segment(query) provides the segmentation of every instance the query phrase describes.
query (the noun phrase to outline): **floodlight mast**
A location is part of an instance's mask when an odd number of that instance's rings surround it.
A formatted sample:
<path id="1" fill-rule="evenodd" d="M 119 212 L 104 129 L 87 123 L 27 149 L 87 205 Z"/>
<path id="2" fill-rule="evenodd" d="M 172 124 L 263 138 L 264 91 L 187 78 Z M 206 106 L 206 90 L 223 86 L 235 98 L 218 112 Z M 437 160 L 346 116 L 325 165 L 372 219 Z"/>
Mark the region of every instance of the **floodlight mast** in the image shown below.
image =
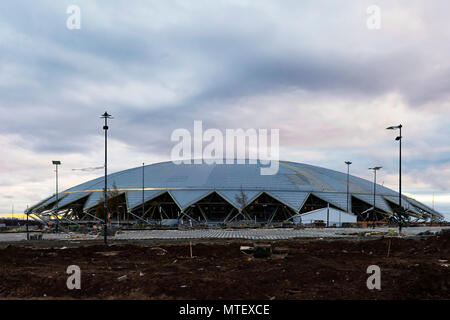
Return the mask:
<path id="1" fill-rule="evenodd" d="M 56 199 L 55 212 L 56 224 L 55 231 L 58 232 L 59 228 L 59 222 L 58 213 L 59 209 L 58 189 L 58 165 L 61 165 L 61 161 L 57 160 L 53 160 L 52 163 L 56 168 L 56 194 L 55 192 Z"/>
<path id="2" fill-rule="evenodd" d="M 27 242 L 29 239 L 29 209 L 28 204 L 25 212 L 27 217 L 26 226 Z"/>
<path id="3" fill-rule="evenodd" d="M 374 172 L 374 191 L 373 206 L 373 210 L 375 217 L 376 215 L 376 211 L 375 207 L 376 203 L 376 174 L 378 170 L 382 169 L 382 167 L 380 166 L 376 166 L 378 167 L 369 168 L 369 170 L 373 170 Z"/>
<path id="4" fill-rule="evenodd" d="M 145 177 L 144 172 L 145 174 L 145 165 L 146 164 L 142 163 L 142 218 L 144 218 L 145 208 L 144 202 L 145 194 Z"/>
<path id="5" fill-rule="evenodd" d="M 402 212 L 403 210 L 401 197 L 402 195 L 402 128 L 402 124 L 400 124 L 400 125 L 387 127 L 386 130 L 399 130 L 399 136 L 398 136 L 394 139 L 399 142 L 399 198 L 398 203 L 399 207 L 398 211 L 398 215 L 397 219 L 398 219 L 399 234 L 401 233 L 402 225 Z"/>
<path id="6" fill-rule="evenodd" d="M 347 173 L 347 213 L 349 213 L 349 187 L 350 165 L 353 163 L 350 161 L 346 161 L 345 164 L 347 164 L 348 168 Z"/>
<path id="7" fill-rule="evenodd" d="M 104 172 L 104 242 L 106 246 L 107 244 L 107 133 L 109 126 L 108 128 L 107 121 L 108 119 L 112 119 L 112 116 L 105 111 L 105 113 L 99 117 L 104 119 L 104 124 L 103 128 L 105 132 L 105 137 L 104 148 L 105 156 L 104 154 L 105 159 Z"/>

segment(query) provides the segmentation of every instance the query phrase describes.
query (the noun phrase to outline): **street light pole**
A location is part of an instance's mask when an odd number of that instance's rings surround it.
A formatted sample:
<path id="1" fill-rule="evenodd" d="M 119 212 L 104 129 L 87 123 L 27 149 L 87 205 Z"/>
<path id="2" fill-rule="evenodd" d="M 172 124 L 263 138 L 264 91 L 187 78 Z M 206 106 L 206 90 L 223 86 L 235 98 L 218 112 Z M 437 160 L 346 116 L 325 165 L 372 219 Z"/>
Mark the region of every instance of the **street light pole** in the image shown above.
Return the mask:
<path id="1" fill-rule="evenodd" d="M 402 124 L 401 124 L 397 126 L 392 126 L 385 129 L 390 130 L 396 130 L 398 129 L 400 134 L 394 139 L 399 142 L 399 196 L 398 205 L 399 203 L 398 215 L 397 219 L 398 219 L 399 234 L 401 234 L 402 226 L 402 211 L 403 213 L 402 201 L 401 197 L 402 193 L 402 128 Z"/>
<path id="2" fill-rule="evenodd" d="M 374 190 L 373 207 L 373 211 L 375 218 L 376 216 L 376 184 L 376 177 L 377 171 L 381 169 L 382 167 L 380 166 L 378 167 L 369 168 L 369 170 L 373 170 L 374 172 Z"/>
<path id="3" fill-rule="evenodd" d="M 110 114 L 108 114 L 105 110 L 105 112 L 100 118 L 104 118 L 104 124 L 103 128 L 105 132 L 105 137 L 104 148 L 105 156 L 104 154 L 105 159 L 104 172 L 104 242 L 106 246 L 107 244 L 107 133 L 108 129 L 107 120 L 112 118 Z"/>
<path id="4" fill-rule="evenodd" d="M 58 204 L 59 206 L 58 191 L 58 165 L 61 165 L 61 161 L 57 160 L 53 160 L 52 163 L 53 164 L 55 165 L 56 169 L 56 202 L 55 209 L 56 227 L 55 229 L 57 233 L 58 232 L 59 226 L 59 222 L 58 213 L 59 209 Z"/>
<path id="5" fill-rule="evenodd" d="M 348 214 L 350 209 L 349 196 L 349 183 L 350 169 L 350 165 L 353 163 L 350 161 L 346 161 L 345 164 L 347 164 L 347 198 L 347 203 L 346 210 Z M 341 227 L 341 213 L 339 210 L 339 227 Z"/>
<path id="6" fill-rule="evenodd" d="M 27 238 L 27 242 L 29 239 L 29 208 L 27 204 L 26 214 L 27 216 L 26 228 Z"/>
<path id="7" fill-rule="evenodd" d="M 350 165 L 353 163 L 350 161 L 346 161 L 345 164 L 347 164 L 348 168 L 347 173 L 347 213 L 349 213 L 349 187 Z"/>
<path id="8" fill-rule="evenodd" d="M 142 220 L 144 217 L 145 208 L 144 203 L 144 194 L 145 182 L 144 178 L 145 166 L 144 168 L 145 164 L 143 162 L 142 164 Z"/>
<path id="9" fill-rule="evenodd" d="M 399 219 L 400 217 L 399 224 L 399 234 L 401 234 L 402 224 L 402 219 L 403 219 L 402 215 L 403 211 L 401 195 L 402 195 L 402 126 L 400 123 L 399 128 L 399 133 L 400 133 L 398 137 L 396 137 L 396 140 L 399 141 L 399 208 L 400 212 Z"/>

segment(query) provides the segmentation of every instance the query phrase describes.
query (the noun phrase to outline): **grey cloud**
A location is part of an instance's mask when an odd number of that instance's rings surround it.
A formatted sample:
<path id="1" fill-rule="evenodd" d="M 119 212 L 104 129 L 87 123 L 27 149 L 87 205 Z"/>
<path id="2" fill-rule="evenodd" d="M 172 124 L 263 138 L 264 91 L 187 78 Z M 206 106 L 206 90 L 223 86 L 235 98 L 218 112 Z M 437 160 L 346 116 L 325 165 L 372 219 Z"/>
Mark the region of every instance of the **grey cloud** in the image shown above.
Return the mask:
<path id="1" fill-rule="evenodd" d="M 179 127 L 192 128 L 193 120 L 202 119 L 207 127 L 247 127 L 254 120 L 239 116 L 230 117 L 230 113 L 239 110 L 238 101 L 260 95 L 279 95 L 292 90 L 303 90 L 318 96 L 338 97 L 342 99 L 367 101 L 394 92 L 403 96 L 411 111 L 419 109 L 448 102 L 449 69 L 445 67 L 449 49 L 445 40 L 430 35 L 440 32 L 441 24 L 432 22 L 446 20 L 445 2 L 431 3 L 425 21 L 428 33 L 423 42 L 417 42 L 413 33 L 400 39 L 385 28 L 376 34 L 364 31 L 364 9 L 361 18 L 355 18 L 356 5 L 324 2 L 323 7 L 315 6 L 315 2 L 286 1 L 282 3 L 263 1 L 244 6 L 232 6 L 221 3 L 184 4 L 176 2 L 78 1 L 82 11 L 82 30 L 70 31 L 65 28 L 66 8 L 72 1 L 50 1 L 38 2 L 9 0 L 0 2 L 0 15 L 3 27 L 0 62 L 3 71 L 16 81 L 0 81 L 0 134 L 18 134 L 23 138 L 25 147 L 38 153 L 87 153 L 92 151 L 94 138 L 102 135 L 100 115 L 105 109 L 117 117 L 111 123 L 110 136 L 131 147 L 151 153 L 169 154 L 171 145 L 169 140 L 171 131 Z M 139 102 L 126 94 L 120 99 L 89 90 L 94 86 L 120 89 L 131 81 L 148 87 L 149 97 Z M 447 163 L 449 158 L 439 151 L 432 159 L 405 160 L 409 166 L 419 168 Z M 449 122 L 444 116 L 434 132 L 427 134 L 438 144 L 448 144 Z M 164 87 L 177 98 L 171 101 L 152 99 L 153 85 Z M 275 106 L 280 113 L 292 111 L 285 103 Z M 326 152 L 335 152 L 343 157 L 352 150 L 338 151 L 329 146 Z M 363 163 L 377 159 L 355 154 Z M 383 9 L 389 10 L 391 2 L 382 2 Z M 421 6 L 416 2 L 405 2 L 405 6 Z M 284 125 L 266 120 L 276 128 Z M 358 23 L 362 23 L 361 29 L 351 29 Z"/>

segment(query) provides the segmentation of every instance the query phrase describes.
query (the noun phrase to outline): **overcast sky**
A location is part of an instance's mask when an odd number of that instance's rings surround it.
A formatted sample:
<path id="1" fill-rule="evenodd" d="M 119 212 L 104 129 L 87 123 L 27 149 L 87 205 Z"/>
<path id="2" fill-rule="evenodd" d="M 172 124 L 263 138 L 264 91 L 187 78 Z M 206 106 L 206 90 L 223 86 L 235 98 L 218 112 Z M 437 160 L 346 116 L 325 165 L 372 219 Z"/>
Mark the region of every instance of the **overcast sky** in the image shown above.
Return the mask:
<path id="1" fill-rule="evenodd" d="M 280 159 L 313 164 L 341 171 L 347 170 L 344 161 L 353 160 L 352 174 L 372 180 L 372 173 L 366 168 L 378 165 L 383 167 L 378 182 L 397 190 L 398 150 L 394 132 L 385 130 L 387 126 L 403 123 L 404 127 L 404 191 L 430 206 L 435 193 L 435 208 L 450 217 L 450 32 L 448 16 L 450 5 L 449 1 L 330 1 L 266 0 L 112 1 L 102 0 L 41 1 L 1 0 L 0 6 L 0 213 L 19 212 L 54 192 L 54 173 L 51 160 L 61 160 L 60 185 L 64 189 L 101 175 L 101 170 L 89 172 L 71 170 L 75 168 L 97 167 L 103 165 L 103 131 L 100 116 L 106 109 L 116 118 L 111 121 L 109 135 L 110 172 L 169 159 L 174 143 L 170 141 L 171 132 L 179 127 L 193 131 L 193 120 L 202 120 L 205 128 L 273 128 L 280 129 Z M 81 30 L 67 29 L 67 7 L 73 4 L 79 6 L 81 13 Z M 367 29 L 367 8 L 376 4 L 381 10 L 381 29 Z"/>

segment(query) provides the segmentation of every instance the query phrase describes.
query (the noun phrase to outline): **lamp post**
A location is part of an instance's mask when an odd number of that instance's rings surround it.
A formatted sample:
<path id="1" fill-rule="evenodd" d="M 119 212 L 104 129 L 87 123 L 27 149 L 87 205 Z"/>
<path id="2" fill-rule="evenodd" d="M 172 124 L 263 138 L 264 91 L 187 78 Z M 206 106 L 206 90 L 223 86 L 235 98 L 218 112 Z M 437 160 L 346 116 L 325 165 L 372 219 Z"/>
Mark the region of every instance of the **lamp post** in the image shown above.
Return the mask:
<path id="1" fill-rule="evenodd" d="M 353 163 L 350 161 L 346 161 L 345 164 L 347 164 L 348 169 L 347 172 L 347 213 L 349 213 L 349 179 L 350 165 Z"/>
<path id="2" fill-rule="evenodd" d="M 26 214 L 27 216 L 26 228 L 27 238 L 27 242 L 29 239 L 29 208 L 27 204 Z"/>
<path id="3" fill-rule="evenodd" d="M 110 114 L 108 114 L 105 110 L 105 113 L 99 117 L 104 119 L 104 125 L 103 127 L 105 134 L 104 151 L 105 153 L 104 158 L 105 156 L 104 175 L 104 242 L 106 246 L 107 244 L 107 133 L 108 129 L 107 120 L 112 118 Z"/>
<path id="4" fill-rule="evenodd" d="M 144 168 L 145 164 L 143 162 L 142 164 L 142 218 L 144 218 L 145 207 L 144 204 L 144 196 L 145 180 L 144 180 L 145 166 Z"/>
<path id="5" fill-rule="evenodd" d="M 349 192 L 349 187 L 350 165 L 353 163 L 350 161 L 346 161 L 345 163 L 347 166 L 347 202 L 346 211 L 348 214 L 350 209 Z M 339 210 L 339 227 L 341 227 L 341 213 Z"/>
<path id="6" fill-rule="evenodd" d="M 402 189 L 402 128 L 402 124 L 400 124 L 400 125 L 387 127 L 386 130 L 399 130 L 399 136 L 397 136 L 394 140 L 399 141 L 399 199 L 398 203 L 399 207 L 398 212 L 398 218 L 397 216 L 398 222 L 399 234 L 401 234 L 402 224 L 402 211 L 403 211 L 401 199 Z"/>
<path id="7" fill-rule="evenodd" d="M 56 226 L 55 231 L 58 232 L 59 226 L 59 222 L 58 213 L 59 209 L 58 204 L 59 206 L 58 195 L 58 165 L 61 165 L 61 161 L 57 160 L 53 160 L 52 163 L 56 168 L 55 173 L 56 171 L 56 201 L 55 210 Z"/>
<path id="8" fill-rule="evenodd" d="M 376 177 L 377 171 L 381 169 L 383 167 L 379 166 L 377 167 L 369 168 L 369 170 L 373 170 L 374 172 L 374 190 L 373 207 L 373 211 L 375 215 L 376 213 L 376 208 L 375 210 L 376 200 Z"/>

